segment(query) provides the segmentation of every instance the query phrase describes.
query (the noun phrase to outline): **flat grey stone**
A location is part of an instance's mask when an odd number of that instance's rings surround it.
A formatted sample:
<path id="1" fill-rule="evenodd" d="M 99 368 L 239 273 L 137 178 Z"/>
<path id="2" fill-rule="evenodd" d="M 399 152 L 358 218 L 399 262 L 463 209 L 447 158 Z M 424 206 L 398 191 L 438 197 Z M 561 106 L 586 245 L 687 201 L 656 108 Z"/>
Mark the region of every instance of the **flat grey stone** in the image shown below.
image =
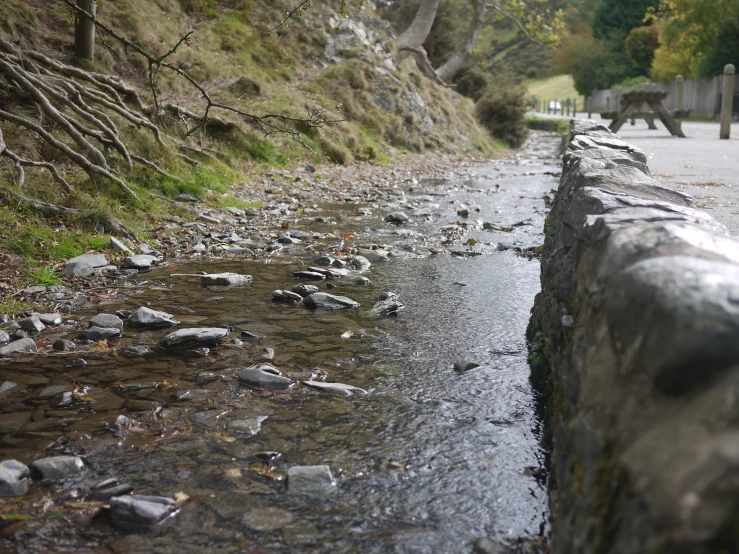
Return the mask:
<path id="1" fill-rule="evenodd" d="M 315 466 L 295 466 L 288 469 L 287 478 L 287 484 L 288 492 L 295 494 L 322 495 L 332 492 L 336 490 L 336 483 L 328 465 L 317 465 Z"/>
<path id="2" fill-rule="evenodd" d="M 24 464 L 16 460 L 7 460 L 0 463 L 0 497 L 5 497 L 22 496 L 26 494 L 28 489 L 28 481 L 30 477 L 30 472 L 28 467 Z"/>
<path id="3" fill-rule="evenodd" d="M 79 339 L 95 341 L 107 340 L 111 338 L 118 337 L 121 335 L 121 330 L 116 328 L 104 328 L 93 326 L 79 334 Z"/>
<path id="4" fill-rule="evenodd" d="M 0 396 L 4 393 L 17 387 L 17 383 L 8 380 L 4 380 L 0 386 Z"/>
<path id="5" fill-rule="evenodd" d="M 317 381 L 302 381 L 303 385 L 325 393 L 350 397 L 355 394 L 367 394 L 366 390 L 350 385 L 339 383 L 332 383 Z"/>
<path id="6" fill-rule="evenodd" d="M 89 253 L 83 255 L 72 258 L 67 261 L 67 265 L 71 264 L 82 263 L 87 264 L 95 268 L 102 267 L 108 265 L 108 262 L 103 254 L 97 254 Z"/>
<path id="7" fill-rule="evenodd" d="M 40 314 L 36 317 L 45 325 L 50 326 L 54 326 L 59 325 L 63 322 L 63 317 L 61 313 L 50 313 L 46 314 Z"/>
<path id="8" fill-rule="evenodd" d="M 328 266 L 332 265 L 332 264 L 336 258 L 329 256 L 320 256 L 314 260 L 314 263 L 318 265 Z"/>
<path id="9" fill-rule="evenodd" d="M 253 279 L 251 275 L 244 275 L 233 273 L 222 273 L 218 274 L 209 274 L 201 276 L 201 286 L 238 286 L 247 285 L 251 283 Z"/>
<path id="10" fill-rule="evenodd" d="M 243 370 L 238 373 L 238 380 L 243 384 L 252 388 L 271 390 L 285 390 L 293 387 L 295 383 L 290 379 L 282 375 L 275 367 L 268 364 L 259 364 Z"/>
<path id="11" fill-rule="evenodd" d="M 201 202 L 200 198 L 197 197 L 193 195 L 185 193 L 181 193 L 175 197 L 175 200 L 180 202 L 197 203 Z"/>
<path id="12" fill-rule="evenodd" d="M 147 307 L 140 307 L 128 316 L 127 320 L 132 326 L 147 327 L 161 327 L 172 326 L 180 323 L 174 319 L 174 316 L 168 313 L 151 309 Z"/>
<path id="13" fill-rule="evenodd" d="M 45 329 L 45 326 L 36 315 L 30 317 L 18 320 L 17 319 L 18 323 L 22 329 L 33 332 L 39 332 Z"/>
<path id="14" fill-rule="evenodd" d="M 398 312 L 404 309 L 404 305 L 396 300 L 395 298 L 390 298 L 378 301 L 370 310 L 370 315 L 375 318 L 397 316 Z"/>
<path id="15" fill-rule="evenodd" d="M 195 253 L 203 252 L 207 251 L 207 247 L 203 243 L 199 242 L 200 243 L 196 243 L 191 249 L 191 252 L 197 252 Z"/>
<path id="16" fill-rule="evenodd" d="M 78 277 L 88 277 L 94 273 L 95 269 L 91 264 L 84 262 L 73 262 L 66 265 L 63 270 L 63 275 L 67 277 L 77 278 Z"/>
<path id="17" fill-rule="evenodd" d="M 123 320 L 116 315 L 110 314 L 98 314 L 91 319 L 89 323 L 89 327 L 93 327 L 117 329 L 121 331 L 123 330 Z"/>
<path id="18" fill-rule="evenodd" d="M 365 257 L 360 255 L 352 256 L 351 262 L 358 270 L 363 271 L 369 269 L 371 266 L 371 262 Z"/>
<path id="19" fill-rule="evenodd" d="M 177 514 L 180 508 L 174 500 L 166 497 L 132 495 L 128 496 L 118 496 L 110 499 L 110 507 L 109 518 L 112 526 L 125 531 L 140 532 L 147 532 L 158 527 Z"/>
<path id="20" fill-rule="evenodd" d="M 299 284 L 292 287 L 291 292 L 299 295 L 303 298 L 311 294 L 316 293 L 321 291 L 317 286 L 313 285 L 303 284 Z"/>
<path id="21" fill-rule="evenodd" d="M 111 237 L 111 247 L 114 251 L 129 254 L 133 252 L 124 243 L 115 237 Z"/>
<path id="22" fill-rule="evenodd" d="M 14 433 L 27 424 L 31 417 L 31 412 L 14 412 L 16 413 L 4 414 L 0 414 L 0 434 Z"/>
<path id="23" fill-rule="evenodd" d="M 43 286 L 33 286 L 22 290 L 21 292 L 25 295 L 33 295 L 42 293 L 46 291 L 47 287 Z"/>
<path id="24" fill-rule="evenodd" d="M 149 268 L 159 260 L 156 256 L 142 254 L 142 255 L 129 256 L 124 259 L 124 263 L 127 267 L 137 269 L 145 269 Z"/>
<path id="25" fill-rule="evenodd" d="M 229 334 L 229 330 L 225 328 L 190 328 L 178 330 L 166 336 L 160 343 L 160 348 L 188 348 L 196 346 L 211 346 L 219 344 L 223 338 Z"/>
<path id="26" fill-rule="evenodd" d="M 301 295 L 290 291 L 280 290 L 279 289 L 272 292 L 272 299 L 276 301 L 290 301 L 301 302 L 303 298 Z"/>
<path id="27" fill-rule="evenodd" d="M 74 456 L 56 456 L 34 461 L 31 468 L 40 475 L 42 479 L 51 479 L 49 480 L 63 479 L 78 474 L 84 470 L 85 465 L 81 458 Z"/>
<path id="28" fill-rule="evenodd" d="M 357 248 L 357 254 L 362 256 L 367 259 L 370 263 L 381 262 L 388 262 L 388 256 L 386 253 L 364 248 Z"/>
<path id="29" fill-rule="evenodd" d="M 243 525 L 252 530 L 264 533 L 268 533 L 276 531 L 293 522 L 294 518 L 290 512 L 276 507 L 266 507 L 262 508 L 253 508 L 246 511 L 243 515 L 241 521 Z"/>
<path id="30" fill-rule="evenodd" d="M 360 307 L 359 303 L 347 297 L 328 294 L 329 293 L 314 293 L 304 298 L 303 303 L 310 308 L 317 309 L 331 310 L 350 309 L 354 309 Z"/>
<path id="31" fill-rule="evenodd" d="M 209 223 L 216 224 L 220 224 L 221 220 L 217 218 L 207 214 L 199 214 L 201 215 L 197 216 L 197 220 L 203 221 Z"/>
<path id="32" fill-rule="evenodd" d="M 301 279 L 316 280 L 323 280 L 327 278 L 323 273 L 314 271 L 308 271 L 302 270 L 304 271 L 298 271 L 293 273 L 293 276 Z"/>
<path id="33" fill-rule="evenodd" d="M 267 416 L 256 416 L 258 417 L 236 420 L 234 420 L 228 423 L 227 428 L 232 431 L 247 433 L 252 436 L 257 434 L 261 429 L 261 423 L 267 419 Z"/>
<path id="34" fill-rule="evenodd" d="M 398 225 L 407 223 L 411 220 L 406 213 L 402 212 L 393 212 L 385 217 L 384 220 L 386 222 Z"/>
<path id="35" fill-rule="evenodd" d="M 76 350 L 77 346 L 74 342 L 67 340 L 62 339 L 55 341 L 51 348 L 56 351 L 61 351 L 63 352 Z"/>
<path id="36" fill-rule="evenodd" d="M 0 347 L 0 358 L 7 357 L 23 353 L 36 353 L 38 350 L 34 340 L 30 338 L 21 338 L 2 347 Z"/>
<path id="37" fill-rule="evenodd" d="M 308 270 L 310 272 L 319 273 L 323 275 L 328 279 L 339 279 L 345 275 L 349 274 L 348 270 L 337 268 L 327 268 L 313 267 L 309 267 Z"/>
<path id="38" fill-rule="evenodd" d="M 234 207 L 227 207 L 226 210 L 230 212 L 230 213 L 240 217 L 245 215 L 244 214 L 244 210 Z"/>

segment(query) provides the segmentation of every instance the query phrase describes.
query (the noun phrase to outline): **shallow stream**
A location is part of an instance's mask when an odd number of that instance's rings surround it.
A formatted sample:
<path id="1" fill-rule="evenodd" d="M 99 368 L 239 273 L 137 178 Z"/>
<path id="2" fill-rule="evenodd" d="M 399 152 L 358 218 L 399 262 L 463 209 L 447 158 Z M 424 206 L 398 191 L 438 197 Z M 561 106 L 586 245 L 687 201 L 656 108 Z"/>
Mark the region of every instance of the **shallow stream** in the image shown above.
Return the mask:
<path id="1" fill-rule="evenodd" d="M 3 500 L 4 514 L 32 506 L 45 515 L 20 521 L 2 532 L 9 547 L 21 552 L 182 552 L 467 553 L 475 539 L 487 536 L 501 540 L 545 536 L 548 530 L 546 476 L 533 391 L 529 385 L 525 331 L 534 297 L 539 289 L 539 262 L 530 253 L 543 242 L 545 197 L 557 184 L 559 137 L 540 135 L 519 155 L 476 167 L 467 180 L 422 182 L 405 188 L 418 216 L 401 228 L 355 215 L 360 205 L 325 205 L 313 230 L 326 232 L 341 220 L 342 231 L 361 236 L 361 244 L 383 245 L 395 255 L 362 273 L 372 285 L 355 285 L 356 276 L 318 283 L 319 288 L 355 299 L 362 308 L 328 313 L 311 312 L 303 306 L 272 301 L 271 291 L 296 285 L 292 272 L 311 266 L 315 256 L 293 255 L 289 248 L 269 262 L 233 260 L 205 261 L 162 267 L 125 286 L 125 299 L 100 305 L 95 312 L 74 314 L 75 319 L 144 305 L 173 314 L 184 327 L 231 327 L 233 331 L 221 347 L 171 353 L 155 347 L 170 330 L 144 331 L 126 330 L 113 351 L 56 354 L 0 363 L 0 379 L 21 383 L 29 393 L 14 400 L 28 407 L 32 430 L 4 435 L 0 459 L 14 458 L 27 463 L 43 455 L 82 454 L 89 470 L 64 483 L 35 487 L 22 507 Z M 156 535 L 112 531 L 101 507 L 86 501 L 85 492 L 96 482 L 110 477 L 132 484 L 136 493 L 186 498 L 178 515 Z M 341 398 L 302 387 L 286 392 L 262 392 L 240 386 L 234 375 L 257 360 L 266 347 L 275 351 L 273 364 L 295 379 L 307 380 L 320 369 L 329 380 L 364 388 L 369 394 Z M 283 480 L 289 466 L 328 464 L 338 484 L 334 493 L 307 497 L 290 493 Z M 197 271 L 250 273 L 253 284 L 234 288 L 201 288 Z M 56 408 L 37 394 L 50 385 L 62 385 L 95 403 Z M 367 312 L 383 291 L 394 291 L 406 308 L 397 317 L 374 319 Z M 125 355 L 123 347 L 144 344 L 153 352 L 142 357 Z M 232 420 L 261 420 L 251 431 L 229 429 Z M 481 366 L 461 374 L 452 368 L 456 361 L 473 361 Z M 113 427 L 118 414 L 126 414 L 133 422 L 122 431 Z M 506 232 L 485 230 L 476 220 L 497 222 Z M 85 358 L 85 368 L 65 368 L 73 358 Z M 461 203 L 473 208 L 468 219 L 457 215 Z M 282 453 L 274 462 L 265 464 L 267 451 Z M 244 330 L 260 338 L 243 337 Z"/>

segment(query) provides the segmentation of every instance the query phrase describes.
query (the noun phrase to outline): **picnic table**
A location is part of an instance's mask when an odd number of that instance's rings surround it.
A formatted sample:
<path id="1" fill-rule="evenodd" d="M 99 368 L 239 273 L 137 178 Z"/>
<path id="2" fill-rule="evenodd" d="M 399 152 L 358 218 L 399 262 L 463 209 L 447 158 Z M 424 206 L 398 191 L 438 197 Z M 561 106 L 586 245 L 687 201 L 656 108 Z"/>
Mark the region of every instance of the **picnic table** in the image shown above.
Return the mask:
<path id="1" fill-rule="evenodd" d="M 669 93 L 663 91 L 645 90 L 631 90 L 621 95 L 621 104 L 618 111 L 606 112 L 601 112 L 601 116 L 605 119 L 612 119 L 610 128 L 615 134 L 628 119 L 644 119 L 649 125 L 650 129 L 654 128 L 654 120 L 658 118 L 673 136 L 685 138 L 679 119 L 689 116 L 689 110 L 668 110 L 663 103 Z M 645 105 L 651 109 L 646 111 Z"/>

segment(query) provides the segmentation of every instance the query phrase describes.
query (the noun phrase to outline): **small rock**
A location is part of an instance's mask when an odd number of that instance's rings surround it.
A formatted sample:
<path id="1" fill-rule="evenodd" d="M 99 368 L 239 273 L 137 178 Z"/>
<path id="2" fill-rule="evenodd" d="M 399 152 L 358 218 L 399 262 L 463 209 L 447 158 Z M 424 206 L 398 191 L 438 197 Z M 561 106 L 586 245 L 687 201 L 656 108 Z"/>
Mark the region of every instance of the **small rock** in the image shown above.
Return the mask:
<path id="1" fill-rule="evenodd" d="M 367 394 L 366 390 L 350 385 L 339 383 L 330 383 L 318 381 L 302 381 L 303 385 L 326 393 L 344 396 L 351 396 L 355 394 Z"/>
<path id="2" fill-rule="evenodd" d="M 17 387 L 17 383 L 11 381 L 5 380 L 0 385 L 0 396 L 4 393 Z"/>
<path id="3" fill-rule="evenodd" d="M 478 538 L 473 544 L 473 554 L 504 554 L 509 551 L 502 545 L 488 538 Z"/>
<path id="4" fill-rule="evenodd" d="M 30 477 L 30 472 L 28 467 L 24 464 L 16 460 L 7 460 L 0 463 L 0 497 L 18 496 L 22 496 L 26 494 L 28 489 L 28 481 Z"/>
<path id="5" fill-rule="evenodd" d="M 204 252 L 208 249 L 207 248 L 203 243 L 199 242 L 200 243 L 197 243 L 192 247 L 190 251 L 196 253 Z"/>
<path id="6" fill-rule="evenodd" d="M 317 170 L 314 166 L 308 163 L 305 166 L 305 170 L 311 173 L 315 173 Z"/>
<path id="7" fill-rule="evenodd" d="M 123 353 L 132 356 L 144 356 L 150 353 L 151 351 L 149 348 L 143 345 L 134 345 L 127 347 L 122 350 Z"/>
<path id="8" fill-rule="evenodd" d="M 278 237 L 277 242 L 283 244 L 298 244 L 302 242 L 301 240 L 291 236 L 283 234 Z"/>
<path id="9" fill-rule="evenodd" d="M 360 286 L 367 286 L 371 285 L 371 280 L 365 277 L 358 277 L 354 282 L 355 285 Z"/>
<path id="10" fill-rule="evenodd" d="M 117 315 L 107 314 L 102 313 L 95 316 L 91 319 L 88 326 L 93 327 L 116 329 L 123 331 L 123 321 Z"/>
<path id="11" fill-rule="evenodd" d="M 274 350 L 268 347 L 263 349 L 263 353 L 259 356 L 259 361 L 270 362 L 274 360 L 275 354 Z"/>
<path id="12" fill-rule="evenodd" d="M 140 307 L 128 316 L 127 320 L 132 326 L 147 327 L 163 327 L 176 325 L 180 321 L 175 320 L 173 315 L 165 312 L 155 310 L 145 307 Z"/>
<path id="13" fill-rule="evenodd" d="M 371 266 L 371 262 L 365 257 L 360 255 L 352 256 L 351 262 L 357 270 L 363 271 L 369 269 Z"/>
<path id="14" fill-rule="evenodd" d="M 285 390 L 293 387 L 295 383 L 291 379 L 284 377 L 278 369 L 268 364 L 259 364 L 238 372 L 238 379 L 241 383 L 252 388 L 271 390 Z"/>
<path id="15" fill-rule="evenodd" d="M 299 284 L 292 287 L 291 291 L 301 297 L 301 299 L 314 293 L 320 292 L 320 290 L 316 285 Z"/>
<path id="16" fill-rule="evenodd" d="M 89 265 L 95 268 L 101 267 L 109 265 L 108 262 L 103 254 L 95 254 L 89 253 L 83 255 L 72 258 L 67 261 L 67 265 L 71 264 L 84 263 Z"/>
<path id="17" fill-rule="evenodd" d="M 336 259 L 330 256 L 320 256 L 314 260 L 314 264 L 325 266 L 331 266 Z"/>
<path id="18" fill-rule="evenodd" d="M 110 499 L 110 507 L 109 518 L 112 526 L 125 531 L 141 532 L 150 531 L 160 526 L 168 520 L 176 515 L 179 510 L 177 502 L 166 497 L 132 495 L 115 497 Z"/>
<path id="19" fill-rule="evenodd" d="M 394 224 L 399 225 L 407 223 L 411 220 L 408 215 L 403 212 L 395 212 L 386 216 L 384 219 L 385 222 Z"/>
<path id="20" fill-rule="evenodd" d="M 247 330 L 243 330 L 241 333 L 241 338 L 253 340 L 261 340 L 263 337 Z"/>
<path id="21" fill-rule="evenodd" d="M 18 329 L 12 334 L 11 339 L 14 341 L 25 338 L 28 338 L 29 336 L 28 332 L 24 330 L 20 329 Z"/>
<path id="22" fill-rule="evenodd" d="M 366 259 L 371 263 L 382 262 L 387 262 L 388 258 L 387 254 L 375 250 L 364 248 L 358 248 L 357 253 Z"/>
<path id="23" fill-rule="evenodd" d="M 308 307 L 314 309 L 332 310 L 349 309 L 354 309 L 360 307 L 359 303 L 347 297 L 318 292 L 319 293 L 314 293 L 304 298 L 303 303 Z"/>
<path id="24" fill-rule="evenodd" d="M 77 346 L 74 342 L 68 340 L 60 339 L 55 342 L 52 346 L 52 350 L 64 352 L 76 350 Z"/>
<path id="25" fill-rule="evenodd" d="M 197 220 L 203 221 L 207 223 L 216 224 L 220 224 L 221 220 L 217 218 L 207 214 L 201 214 L 197 216 Z"/>
<path id="26" fill-rule="evenodd" d="M 111 478 L 96 484 L 92 487 L 92 496 L 95 501 L 106 501 L 112 498 L 131 494 L 133 491 L 133 486 L 129 484 L 121 484 L 117 478 Z"/>
<path id="27" fill-rule="evenodd" d="M 115 237 L 111 237 L 110 244 L 113 251 L 118 252 L 129 254 L 133 253 L 124 243 Z"/>
<path id="28" fill-rule="evenodd" d="M 71 391 L 73 387 L 65 384 L 66 385 L 50 385 L 41 390 L 38 394 L 39 397 L 49 397 L 54 396 L 60 393 Z"/>
<path id="29" fill-rule="evenodd" d="M 126 267 L 137 269 L 145 269 L 149 268 L 158 261 L 157 257 L 150 255 L 145 255 L 141 255 L 129 256 L 124 259 L 124 263 Z"/>
<path id="30" fill-rule="evenodd" d="M 33 295 L 42 293 L 46 291 L 47 287 L 43 286 L 33 286 L 22 290 L 21 292 L 25 295 Z"/>
<path id="31" fill-rule="evenodd" d="M 93 326 L 80 334 L 78 339 L 96 341 L 107 340 L 111 338 L 118 337 L 121 335 L 121 330 L 116 328 L 102 328 Z"/>
<path id="32" fill-rule="evenodd" d="M 74 369 L 83 368 L 87 366 L 87 362 L 82 358 L 77 358 L 72 360 L 63 367 L 70 369 Z"/>
<path id="33" fill-rule="evenodd" d="M 63 275 L 67 277 L 76 278 L 83 277 L 87 277 L 93 274 L 95 270 L 93 266 L 88 263 L 82 262 L 76 262 L 72 263 L 68 263 L 63 270 Z"/>
<path id="34" fill-rule="evenodd" d="M 253 279 L 251 275 L 242 275 L 234 273 L 222 273 L 220 274 L 209 274 L 201 276 L 201 286 L 238 286 L 247 285 L 251 283 Z"/>
<path id="35" fill-rule="evenodd" d="M 166 336 L 160 343 L 160 348 L 188 348 L 196 346 L 212 346 L 220 344 L 221 340 L 229 334 L 229 330 L 224 328 L 190 328 L 188 329 L 181 329 Z"/>
<path id="36" fill-rule="evenodd" d="M 44 330 L 45 326 L 36 315 L 30 317 L 18 320 L 18 324 L 20 325 L 22 329 L 33 332 L 39 332 Z"/>
<path id="37" fill-rule="evenodd" d="M 8 333 L 4 330 L 0 330 L 0 343 L 7 343 L 10 341 L 10 337 Z"/>
<path id="38" fill-rule="evenodd" d="M 290 301 L 301 302 L 303 298 L 301 295 L 293 292 L 278 289 L 272 292 L 272 299 L 275 301 Z"/>
<path id="39" fill-rule="evenodd" d="M 207 371 L 203 371 L 198 374 L 195 381 L 198 386 L 204 386 L 208 384 L 217 380 L 218 376 L 214 373 Z"/>
<path id="40" fill-rule="evenodd" d="M 315 267 L 309 267 L 308 271 L 321 274 L 328 279 L 340 279 L 343 275 L 348 273 L 348 270 L 332 269 L 327 269 Z"/>
<path id="41" fill-rule="evenodd" d="M 463 372 L 469 371 L 478 367 L 481 365 L 474 362 L 466 361 L 459 361 L 454 363 L 454 367 L 455 371 L 462 373 Z"/>
<path id="42" fill-rule="evenodd" d="M 404 310 L 404 305 L 397 301 L 397 294 L 390 292 L 385 292 L 380 295 L 379 300 L 370 310 L 370 315 L 373 317 L 386 317 L 397 316 L 399 311 Z"/>
<path id="43" fill-rule="evenodd" d="M 230 421 L 227 426 L 229 430 L 234 431 L 247 433 L 252 436 L 257 434 L 261 428 L 261 423 L 267 419 L 267 416 L 257 416 L 257 417 L 245 419 Z"/>
<path id="44" fill-rule="evenodd" d="M 308 271 L 302 270 L 304 271 L 298 271 L 293 273 L 293 276 L 303 279 L 314 280 L 323 280 L 327 278 L 324 274 L 313 271 Z"/>
<path id="45" fill-rule="evenodd" d="M 198 203 L 202 201 L 197 197 L 196 196 L 184 193 L 181 193 L 175 197 L 175 200 L 181 202 L 194 203 Z"/>
<path id="46" fill-rule="evenodd" d="M 32 470 L 40 475 L 42 479 L 51 479 L 49 480 L 63 479 L 79 473 L 85 468 L 84 463 L 81 458 L 74 456 L 57 456 L 34 461 L 31 466 Z"/>
<path id="47" fill-rule="evenodd" d="M 48 314 L 40 314 L 37 316 L 41 322 L 45 325 L 50 326 L 56 326 L 61 324 L 63 320 L 62 314 L 58 313 L 50 313 Z"/>
<path id="48" fill-rule="evenodd" d="M 248 528 L 258 532 L 269 533 L 276 531 L 293 522 L 294 518 L 290 512 L 274 507 L 267 507 L 265 508 L 254 508 L 245 512 L 241 520 L 242 524 Z"/>
<path id="49" fill-rule="evenodd" d="M 330 470 L 329 466 L 323 465 L 315 466 L 294 466 L 288 470 L 287 485 L 289 493 L 301 494 L 320 495 L 332 492 L 336 489 L 336 483 Z"/>
<path id="50" fill-rule="evenodd" d="M 34 353 L 38 352 L 35 342 L 30 338 L 22 338 L 22 339 L 12 342 L 3 347 L 0 347 L 0 358 L 12 356 L 16 354 L 27 353 Z"/>

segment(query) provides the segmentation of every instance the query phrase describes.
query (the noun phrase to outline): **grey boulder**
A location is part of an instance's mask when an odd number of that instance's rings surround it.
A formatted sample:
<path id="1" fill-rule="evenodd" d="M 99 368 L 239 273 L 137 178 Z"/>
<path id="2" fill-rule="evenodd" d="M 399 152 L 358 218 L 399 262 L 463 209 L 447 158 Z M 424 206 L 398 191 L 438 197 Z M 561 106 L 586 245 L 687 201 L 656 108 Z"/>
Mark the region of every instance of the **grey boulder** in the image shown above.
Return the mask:
<path id="1" fill-rule="evenodd" d="M 23 330 L 34 332 L 39 332 L 45 329 L 45 326 L 37 316 L 33 316 L 18 320 L 18 323 Z"/>
<path id="2" fill-rule="evenodd" d="M 34 340 L 30 338 L 22 338 L 10 343 L 5 346 L 0 348 L 0 358 L 12 356 L 16 354 L 27 353 L 35 353 L 38 351 Z"/>
<path id="3" fill-rule="evenodd" d="M 160 343 L 160 348 L 188 348 L 198 346 L 213 346 L 219 344 L 223 338 L 229 334 L 229 330 L 225 328 L 190 328 L 178 330 L 166 336 Z"/>
<path id="4" fill-rule="evenodd" d="M 357 308 L 361 305 L 359 303 L 347 297 L 318 292 L 310 295 L 303 299 L 304 304 L 310 308 L 328 310 L 353 309 Z"/>
<path id="5" fill-rule="evenodd" d="M 166 312 L 158 311 L 145 307 L 140 307 L 128 316 L 127 320 L 132 326 L 149 327 L 162 327 L 175 325 L 180 322 L 174 319 L 174 316 Z"/>
<path id="6" fill-rule="evenodd" d="M 27 493 L 28 487 L 28 480 L 30 476 L 29 468 L 24 464 L 16 460 L 7 460 L 0 463 L 0 496 L 21 496 Z"/>
<path id="7" fill-rule="evenodd" d="M 62 479 L 78 474 L 84 470 L 85 465 L 81 458 L 74 456 L 57 456 L 34 461 L 31 467 L 33 471 L 39 474 L 42 479 L 47 479 L 51 480 Z"/>
<path id="8" fill-rule="evenodd" d="M 142 532 L 150 531 L 160 526 L 169 519 L 176 515 L 179 510 L 178 504 L 170 498 L 154 496 L 131 495 L 110 498 L 110 507 L 109 518 L 112 526 L 125 531 Z"/>
<path id="9" fill-rule="evenodd" d="M 145 269 L 149 268 L 159 260 L 156 256 L 141 254 L 143 255 L 139 255 L 129 256 L 124 259 L 124 263 L 126 267 L 137 269 Z"/>
<path id="10" fill-rule="evenodd" d="M 95 268 L 106 266 L 108 265 L 108 262 L 103 254 L 95 254 L 89 253 L 83 255 L 72 258 L 67 261 L 67 265 L 72 264 L 82 263 L 87 264 Z"/>
<path id="11" fill-rule="evenodd" d="M 218 274 L 208 274 L 201 276 L 201 286 L 238 286 L 247 285 L 251 283 L 253 279 L 251 275 L 242 275 L 234 273 L 222 273 Z"/>
<path id="12" fill-rule="evenodd" d="M 0 343 L 6 343 L 10 341 L 10 337 L 8 333 L 4 330 L 0 330 Z"/>

